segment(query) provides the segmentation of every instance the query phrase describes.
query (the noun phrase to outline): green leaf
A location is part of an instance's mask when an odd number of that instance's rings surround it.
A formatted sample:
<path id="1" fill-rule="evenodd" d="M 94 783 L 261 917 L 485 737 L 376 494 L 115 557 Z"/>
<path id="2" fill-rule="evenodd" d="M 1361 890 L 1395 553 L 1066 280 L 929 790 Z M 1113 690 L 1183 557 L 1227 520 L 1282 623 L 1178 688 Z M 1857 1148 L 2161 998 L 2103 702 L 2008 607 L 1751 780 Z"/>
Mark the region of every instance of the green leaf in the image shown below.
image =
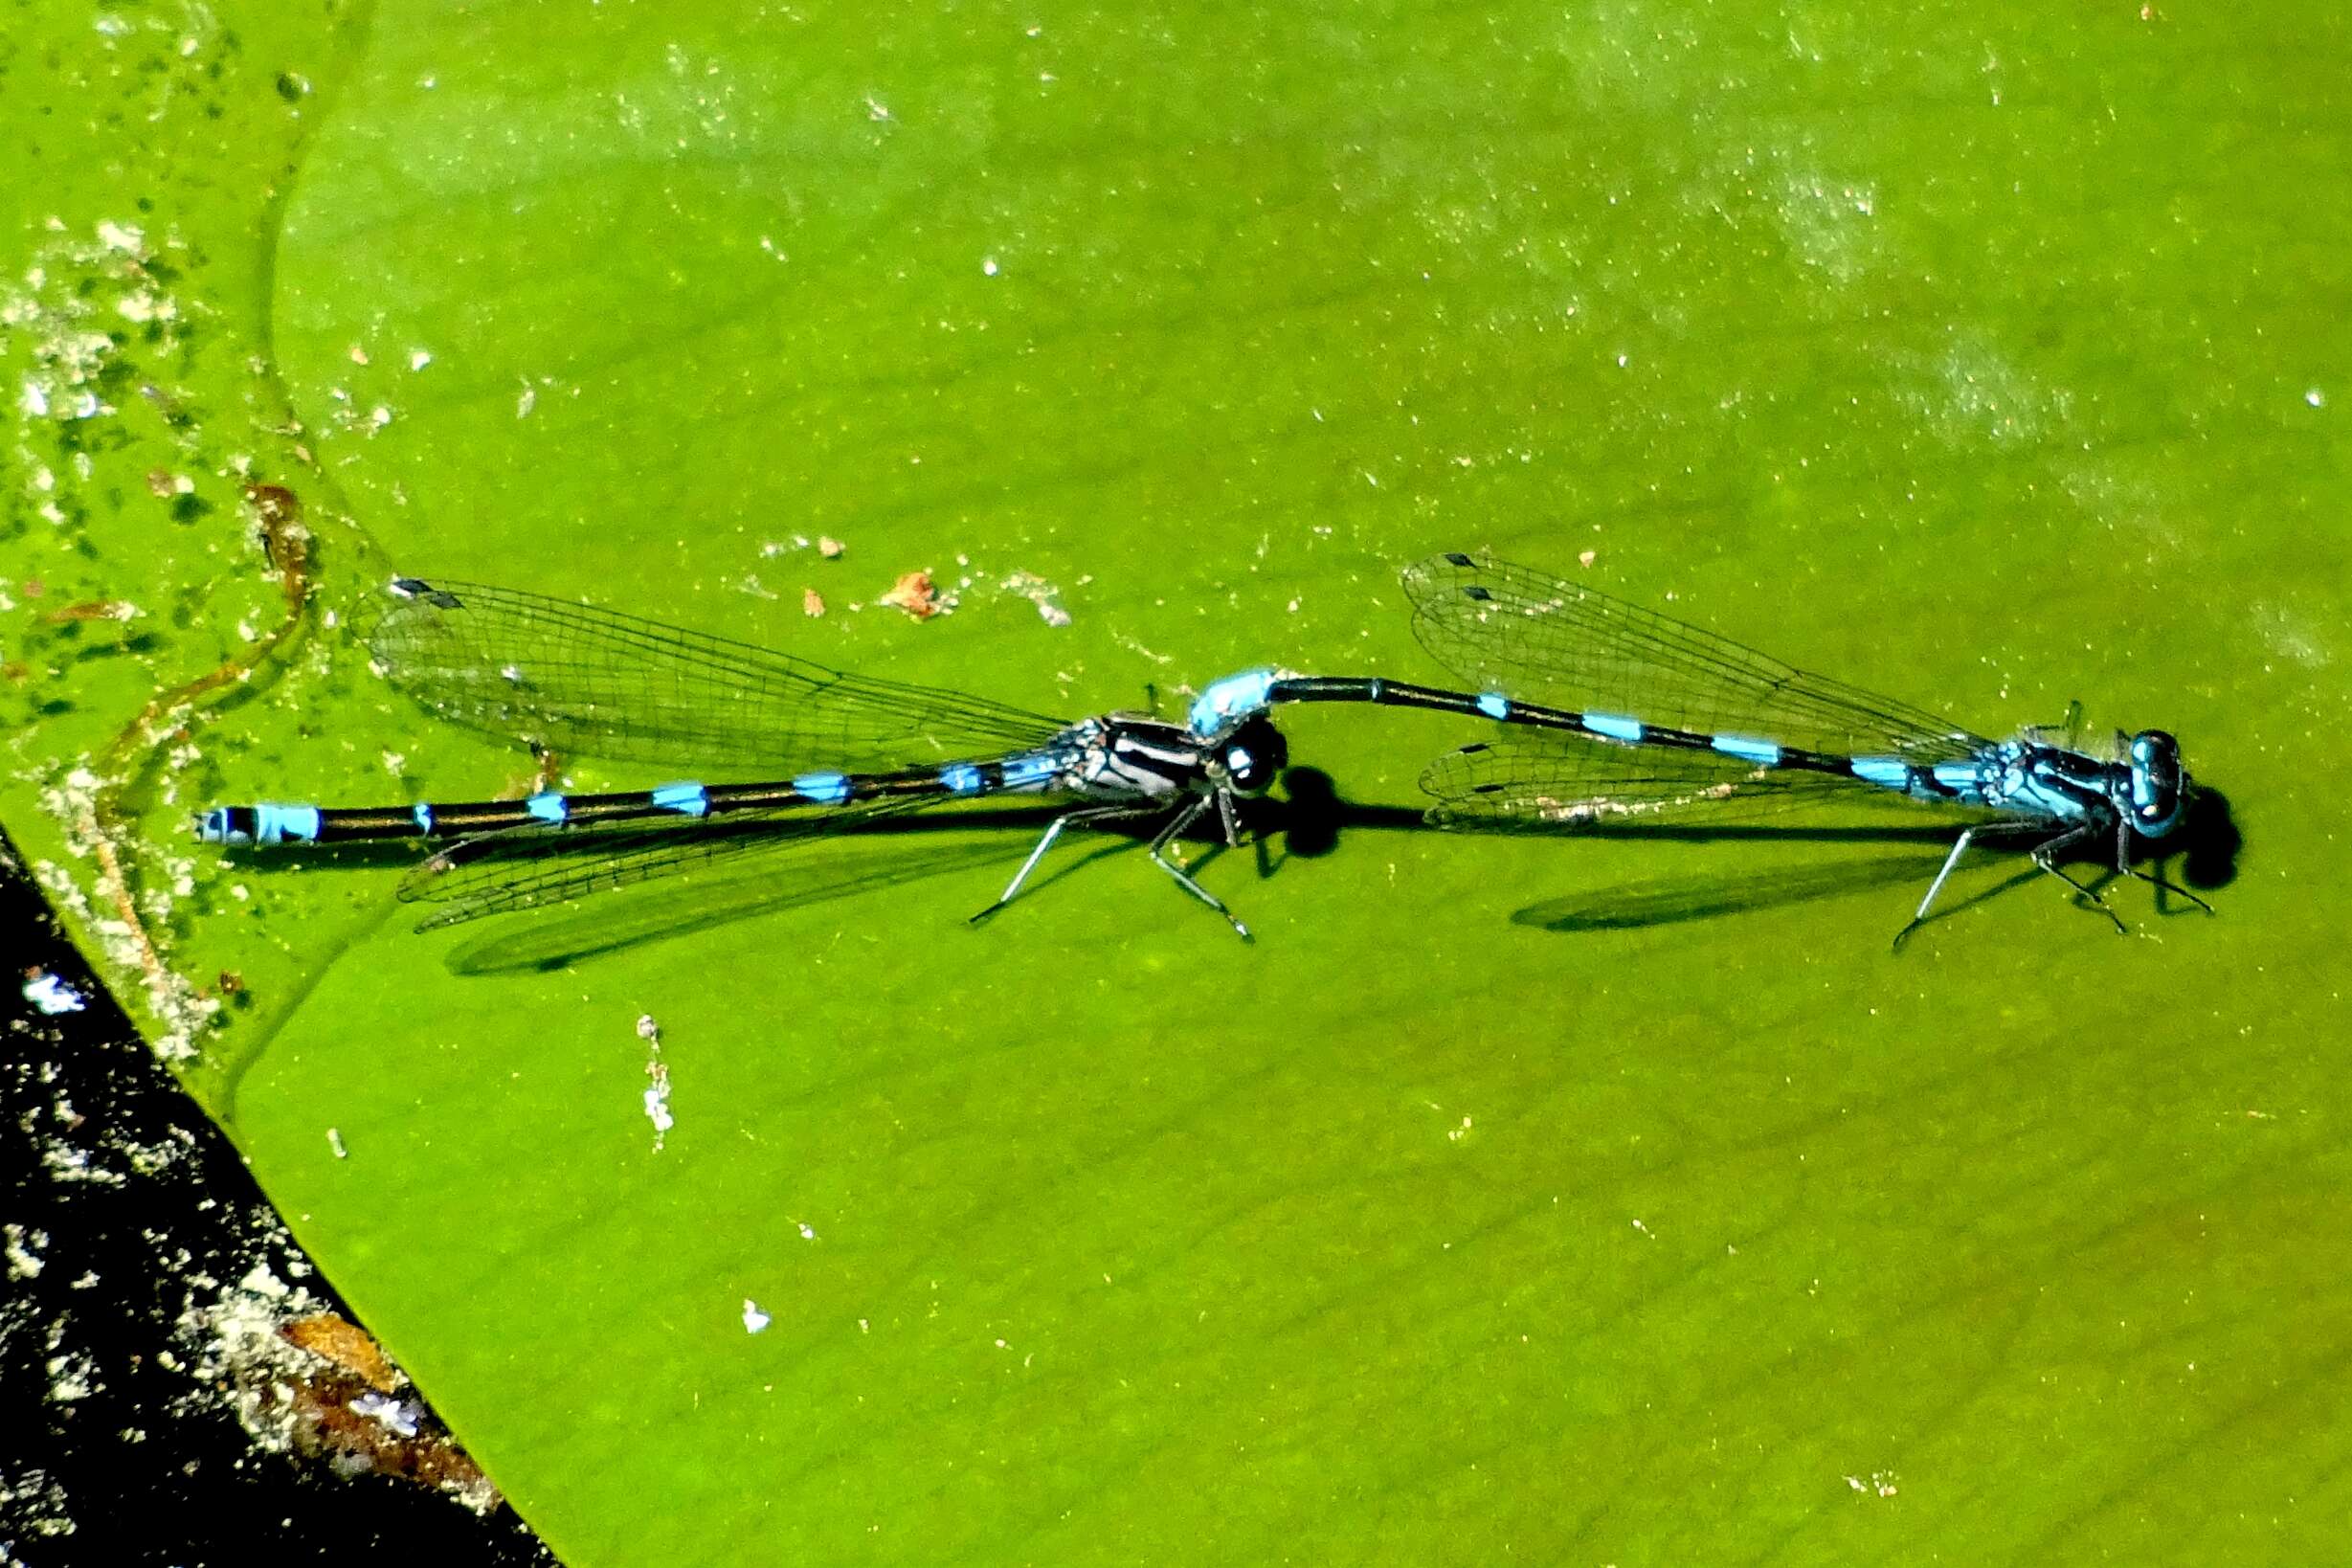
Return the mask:
<path id="1" fill-rule="evenodd" d="M 2342 993 L 2334 784 L 2351 763 L 2344 683 L 2345 28 L 2284 11 L 1675 8 L 1010 12 L 382 5 L 356 30 L 236 6 L 185 56 L 171 26 L 60 30 L 7 116 L 44 175 L 20 193 L 5 363 L 51 398 L 4 458 L 11 818 L 51 858 L 116 819 L 190 1073 L 321 1262 L 567 1562 L 1991 1559 L 2318 1555 L 2342 1507 Z M 694 883 L 483 929 L 412 935 L 390 863 L 226 864 L 172 837 L 206 799 L 451 800 L 520 787 L 530 759 L 419 716 L 324 621 L 398 566 L 580 596 L 867 672 L 1070 714 L 1145 706 L 1250 664 L 1438 679 L 1411 639 L 1394 572 L 1433 549 L 1489 547 L 2000 731 L 2062 713 L 2175 731 L 2246 835 L 2213 918 L 2118 885 L 2126 942 L 2019 861 L 1964 866 L 1950 913 L 1889 954 L 1939 844 L 1448 836 L 1413 823 L 1421 765 L 1478 732 L 1429 715 L 1303 710 L 1291 750 L 1376 813 L 1199 869 L 1260 936 L 1246 948 L 1118 839 L 1066 843 L 1013 907 L 973 930 L 1036 828 L 883 836 L 807 881 Z M 314 620 L 257 654 L 282 603 L 240 521 L 240 458 L 320 527 Z M 149 700 L 244 660 L 251 679 L 188 697 L 190 739 L 117 736 Z M 96 225 L 138 226 L 174 324 L 121 315 L 144 284 Z M 638 1016 L 657 1019 L 676 1126 L 656 1148 Z M 956 601 L 922 623 L 877 603 L 919 569 Z M 133 979 L 139 945 L 94 912 L 89 930 Z M 57 605 L 118 599 L 141 619 L 47 619 Z M 579 787 L 661 782 L 566 758 Z"/>

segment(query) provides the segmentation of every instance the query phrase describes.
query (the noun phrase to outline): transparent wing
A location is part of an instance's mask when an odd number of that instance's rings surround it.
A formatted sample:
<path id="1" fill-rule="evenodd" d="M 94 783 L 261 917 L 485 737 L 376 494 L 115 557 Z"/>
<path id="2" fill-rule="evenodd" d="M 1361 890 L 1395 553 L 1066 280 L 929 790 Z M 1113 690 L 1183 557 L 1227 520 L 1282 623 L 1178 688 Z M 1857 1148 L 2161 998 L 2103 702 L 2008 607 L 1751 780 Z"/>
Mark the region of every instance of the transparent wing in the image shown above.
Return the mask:
<path id="1" fill-rule="evenodd" d="M 1402 574 L 1418 639 L 1431 656 L 1467 683 L 1525 701 L 1579 711 L 1600 711 L 1703 733 L 1740 734 L 1808 750 L 1846 755 L 1895 755 L 1919 764 L 1966 757 L 1990 743 L 1938 715 L 1792 667 L 1734 640 L 1540 572 L 1474 554 L 1445 553 L 1419 562 Z M 1777 788 L 1805 788 L 1792 779 Z"/>
<path id="2" fill-rule="evenodd" d="M 1924 803 L 1841 773 L 1761 769 L 1716 753 L 1548 737 L 1472 744 L 1435 759 L 1422 774 L 1421 787 L 1437 800 L 1429 814 L 1436 822 L 1518 821 L 1533 829 L 1606 828 L 1655 819 L 1692 824 L 1751 820 L 1806 807 L 1835 808 L 1843 814 L 1882 810 L 1912 817 Z M 1938 803 L 1929 808 L 1964 819 L 1998 814 Z"/>
<path id="3" fill-rule="evenodd" d="M 482 585 L 400 578 L 361 618 L 357 630 L 388 681 L 447 720 L 559 751 L 683 768 L 706 767 L 781 772 L 816 764 L 854 771 L 888 769 L 935 757 L 977 758 L 1042 746 L 1064 727 L 1062 721 L 948 691 L 866 679 L 791 656 L 577 603 Z"/>
<path id="4" fill-rule="evenodd" d="M 750 856 L 781 853 L 836 838 L 874 822 L 940 803 L 941 796 L 879 797 L 831 810 L 745 812 L 711 820 L 571 826 L 534 824 L 457 840 L 422 862 L 403 880 L 396 893 L 403 902 L 430 902 L 443 906 L 417 924 L 420 931 L 496 914 L 557 904 L 724 862 L 731 873 Z"/>
<path id="5" fill-rule="evenodd" d="M 1026 841 L 956 842 L 925 846 L 919 853 L 903 843 L 858 846 L 854 839 L 831 840 L 825 850 L 771 863 L 753 858 L 691 885 L 658 885 L 652 895 L 595 902 L 573 911 L 547 911 L 504 924 L 449 951 L 443 961 L 456 973 L 473 974 L 540 971 L 622 952 L 733 922 L 856 896 L 930 878 L 960 874 L 1018 860 Z"/>

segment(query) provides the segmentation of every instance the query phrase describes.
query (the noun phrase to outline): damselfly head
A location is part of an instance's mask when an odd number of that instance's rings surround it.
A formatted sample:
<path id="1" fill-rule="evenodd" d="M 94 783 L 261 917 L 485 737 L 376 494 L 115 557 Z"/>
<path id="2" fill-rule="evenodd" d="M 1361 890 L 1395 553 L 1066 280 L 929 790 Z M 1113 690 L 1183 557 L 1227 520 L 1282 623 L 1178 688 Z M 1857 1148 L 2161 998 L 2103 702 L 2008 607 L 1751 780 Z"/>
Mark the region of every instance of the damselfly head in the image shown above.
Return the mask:
<path id="1" fill-rule="evenodd" d="M 1213 770 L 1235 794 L 1253 796 L 1265 794 L 1275 783 L 1288 760 L 1287 741 L 1271 723 L 1262 716 L 1250 719 L 1216 743 Z"/>
<path id="2" fill-rule="evenodd" d="M 2125 773 L 2128 785 L 2128 796 L 2117 800 L 2136 833 L 2150 840 L 2167 834 L 2180 823 L 2191 795 L 2191 779 L 2183 762 L 2177 740 L 2166 731 L 2149 730 L 2138 733 L 2128 742 Z"/>

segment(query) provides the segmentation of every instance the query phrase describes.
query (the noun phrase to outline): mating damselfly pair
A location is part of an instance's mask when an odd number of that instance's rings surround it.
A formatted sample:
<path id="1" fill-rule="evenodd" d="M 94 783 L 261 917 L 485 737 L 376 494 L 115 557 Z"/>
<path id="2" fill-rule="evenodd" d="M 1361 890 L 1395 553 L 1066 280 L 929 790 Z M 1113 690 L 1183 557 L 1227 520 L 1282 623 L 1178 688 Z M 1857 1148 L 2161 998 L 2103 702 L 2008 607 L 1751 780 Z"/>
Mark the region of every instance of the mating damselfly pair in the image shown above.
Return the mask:
<path id="1" fill-rule="evenodd" d="M 1273 712 L 1290 704 L 1342 702 L 1439 710 L 1502 726 L 1501 737 L 1467 744 L 1432 764 L 1422 779 L 1439 825 L 1526 824 L 1576 829 L 1654 819 L 1700 821 L 1780 808 L 1896 798 L 1941 809 L 1966 823 L 1897 943 L 1924 920 L 1968 845 L 1987 838 L 2024 840 L 2032 861 L 2125 929 L 2097 889 L 2068 873 L 2063 859 L 2095 840 L 2112 839 L 2115 870 L 2204 902 L 2132 863 L 2133 840 L 2174 833 L 2193 793 L 2177 743 L 2161 729 L 2121 735 L 2104 758 L 2078 749 L 2071 728 L 2038 727 L 1996 742 L 1917 708 L 1795 669 L 1727 638 L 1549 575 L 1478 555 L 1445 552 L 1411 567 L 1402 577 L 1422 646 L 1473 689 L 1453 690 L 1391 680 L 1249 670 L 1205 686 L 1182 725 L 1123 712 L 1066 722 L 943 690 L 855 677 L 791 656 L 571 602 L 475 585 L 400 577 L 359 627 L 375 665 L 391 683 L 442 717 L 558 753 L 735 773 L 616 794 L 539 793 L 520 800 L 345 809 L 285 804 L 213 808 L 198 819 L 200 838 L 235 846 L 421 839 L 438 845 L 400 890 L 443 906 L 423 927 L 572 899 L 739 853 L 817 845 L 903 813 L 1003 794 L 1067 800 L 985 917 L 1014 898 L 1065 827 L 1157 818 L 1148 849 L 1154 862 L 1246 938 L 1245 926 L 1168 851 L 1212 810 L 1228 846 L 1241 843 L 1241 802 L 1268 791 L 1288 759 Z"/>

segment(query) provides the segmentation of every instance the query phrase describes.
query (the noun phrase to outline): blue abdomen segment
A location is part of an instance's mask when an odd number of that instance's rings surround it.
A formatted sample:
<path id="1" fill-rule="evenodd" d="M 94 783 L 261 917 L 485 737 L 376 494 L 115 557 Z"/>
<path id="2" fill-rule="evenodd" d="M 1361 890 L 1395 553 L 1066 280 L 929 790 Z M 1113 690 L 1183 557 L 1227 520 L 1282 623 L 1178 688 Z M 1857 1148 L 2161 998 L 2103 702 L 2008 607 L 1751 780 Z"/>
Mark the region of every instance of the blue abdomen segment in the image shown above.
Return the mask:
<path id="1" fill-rule="evenodd" d="M 319 839 L 321 828 L 321 809 L 312 805 L 263 805 L 256 808 L 259 820 L 257 841 L 267 843 L 311 841 Z"/>
<path id="2" fill-rule="evenodd" d="M 1929 771 L 1938 795 L 1970 805 L 1987 804 L 1984 773 L 1975 760 L 1938 762 Z"/>
<path id="3" fill-rule="evenodd" d="M 560 833 L 593 832 L 619 822 L 667 823 L 683 831 L 706 817 L 838 806 L 879 796 L 957 793 L 952 786 L 969 782 L 978 794 L 993 788 L 993 764 L 959 764 L 884 774 L 852 774 L 833 770 L 804 773 L 792 780 L 713 785 L 684 780 L 632 793 L 574 794 L 544 791 L 518 800 L 417 803 L 351 809 L 273 804 L 216 807 L 198 815 L 194 826 L 202 841 L 239 848 L 341 843 L 416 838 L 446 840 L 523 833 L 538 839 Z M 1056 777 L 1054 753 L 1043 753 L 1041 778 L 1048 787 Z"/>
<path id="4" fill-rule="evenodd" d="M 706 816 L 709 810 L 708 792 L 701 783 L 680 782 L 658 787 L 649 793 L 651 803 L 658 808 L 695 818 Z"/>
<path id="5" fill-rule="evenodd" d="M 1582 717 L 1584 727 L 1597 735 L 1626 744 L 1640 744 L 1646 728 L 1641 721 L 1630 717 L 1587 711 Z"/>
<path id="6" fill-rule="evenodd" d="M 248 807 L 217 807 L 203 814 L 198 820 L 197 834 L 201 841 L 231 846 L 271 846 L 289 843 L 317 841 L 321 834 L 321 808 L 303 804 L 262 803 Z"/>
<path id="7" fill-rule="evenodd" d="M 1063 759 L 1058 753 L 1040 751 L 1007 757 L 1002 764 L 1003 788 L 1010 791 L 1035 791 L 1049 788 L 1060 773 Z"/>
<path id="8" fill-rule="evenodd" d="M 2060 792 L 2044 789 L 2030 768 L 2024 767 L 2005 750 L 1919 766 L 1895 756 L 1857 756 L 1847 764 L 1852 774 L 1863 781 L 1922 802 L 2019 811 L 2037 817 L 2064 819 L 2079 815 L 2079 804 Z"/>
<path id="9" fill-rule="evenodd" d="M 1912 774 L 1910 766 L 1903 758 L 1892 756 L 1858 756 L 1851 759 L 1849 767 L 1854 776 L 1880 788 L 1898 793 L 1908 794 L 1912 792 Z"/>
<path id="10" fill-rule="evenodd" d="M 1870 755 L 1852 757 L 1847 765 L 1852 775 L 1873 786 L 1921 801 L 1980 805 L 1984 804 L 1983 774 L 1977 761 L 1970 759 L 1938 762 L 1930 767 L 1915 766 L 1900 756 Z"/>
<path id="11" fill-rule="evenodd" d="M 1772 741 L 1730 734 L 1719 734 L 1712 737 L 1711 748 L 1719 753 L 1752 763 L 1760 768 L 1775 768 L 1781 766 L 1783 756 L 1783 747 Z"/>
<path id="12" fill-rule="evenodd" d="M 851 784 L 847 775 L 838 772 L 817 772 L 797 775 L 791 781 L 795 790 L 807 799 L 819 804 L 836 805 L 846 802 L 851 796 Z"/>

